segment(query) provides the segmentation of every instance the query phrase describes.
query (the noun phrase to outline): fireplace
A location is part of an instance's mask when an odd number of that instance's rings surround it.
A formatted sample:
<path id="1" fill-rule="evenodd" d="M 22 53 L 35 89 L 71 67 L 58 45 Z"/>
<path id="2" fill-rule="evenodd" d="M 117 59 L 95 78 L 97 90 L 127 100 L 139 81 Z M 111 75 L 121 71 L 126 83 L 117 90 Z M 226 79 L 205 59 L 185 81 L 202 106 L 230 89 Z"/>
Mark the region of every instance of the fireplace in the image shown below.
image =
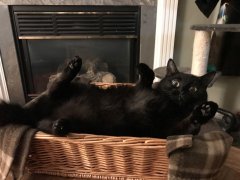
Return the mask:
<path id="1" fill-rule="evenodd" d="M 11 6 L 10 10 L 12 18 L 12 22 L 17 48 L 18 57 L 26 101 L 30 100 L 46 89 L 47 84 L 50 76 L 56 73 L 59 65 L 64 63 L 66 60 L 78 55 L 83 58 L 83 64 L 89 61 L 96 59 L 102 63 L 107 64 L 108 71 L 116 77 L 116 82 L 134 82 L 136 75 L 136 66 L 139 61 L 139 51 L 140 45 L 139 41 L 140 27 L 140 10 L 139 6 Z"/>

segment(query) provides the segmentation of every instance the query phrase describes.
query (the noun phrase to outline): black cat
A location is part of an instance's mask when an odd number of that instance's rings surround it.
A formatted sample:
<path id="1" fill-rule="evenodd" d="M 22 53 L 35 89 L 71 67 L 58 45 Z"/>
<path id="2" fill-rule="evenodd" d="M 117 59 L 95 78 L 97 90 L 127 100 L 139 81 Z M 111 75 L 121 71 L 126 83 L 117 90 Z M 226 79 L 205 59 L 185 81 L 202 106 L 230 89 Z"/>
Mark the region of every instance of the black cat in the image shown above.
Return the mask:
<path id="1" fill-rule="evenodd" d="M 65 135 L 70 132 L 86 133 L 110 135 L 148 137 L 157 137 L 164 138 L 167 136 L 177 134 L 195 134 L 199 131 L 201 124 L 205 123 L 214 116 L 218 107 L 216 103 L 207 101 L 207 94 L 206 89 L 208 85 L 214 77 L 215 73 L 209 73 L 201 77 L 197 77 L 189 74 L 179 73 L 173 60 L 169 60 L 167 67 L 167 73 L 165 78 L 164 78 L 152 88 L 154 73 L 146 64 L 139 64 L 139 80 L 134 87 L 125 86 L 113 87 L 104 90 L 94 85 L 77 83 L 72 81 L 78 73 L 82 64 L 81 58 L 75 57 L 69 63 L 62 72 L 58 74 L 54 80 L 48 86 L 47 90 L 37 98 L 22 107 L 18 105 L 0 102 L 0 126 L 11 123 L 26 124 L 45 132 L 57 135 Z"/>

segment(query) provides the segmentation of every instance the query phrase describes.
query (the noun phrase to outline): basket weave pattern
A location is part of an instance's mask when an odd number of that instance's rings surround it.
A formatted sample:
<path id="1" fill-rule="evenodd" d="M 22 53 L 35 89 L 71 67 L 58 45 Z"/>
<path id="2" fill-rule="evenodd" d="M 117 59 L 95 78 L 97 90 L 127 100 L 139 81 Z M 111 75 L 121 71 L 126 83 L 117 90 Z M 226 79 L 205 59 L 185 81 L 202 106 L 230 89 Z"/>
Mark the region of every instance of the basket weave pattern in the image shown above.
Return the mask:
<path id="1" fill-rule="evenodd" d="M 57 137 L 40 132 L 38 132 L 35 136 L 31 145 L 29 156 L 27 160 L 27 169 L 32 173 L 38 173 L 68 177 L 72 177 L 98 179 L 166 179 L 168 171 L 168 159 L 166 155 L 166 140 L 162 139 L 152 138 L 119 137 L 113 136 L 107 136 L 84 134 L 71 134 L 67 137 Z"/>

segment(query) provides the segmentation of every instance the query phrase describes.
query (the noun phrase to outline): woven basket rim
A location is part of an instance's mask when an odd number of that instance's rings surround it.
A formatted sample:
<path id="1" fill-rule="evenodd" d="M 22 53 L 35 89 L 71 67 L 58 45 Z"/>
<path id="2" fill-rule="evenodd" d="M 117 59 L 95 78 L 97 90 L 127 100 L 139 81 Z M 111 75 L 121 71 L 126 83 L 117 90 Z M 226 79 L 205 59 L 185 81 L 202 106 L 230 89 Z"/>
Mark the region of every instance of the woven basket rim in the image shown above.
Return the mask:
<path id="1" fill-rule="evenodd" d="M 147 149 L 154 148 L 165 148 L 166 143 L 167 141 L 166 139 L 162 139 L 147 137 L 140 137 L 120 136 L 111 136 L 101 135 L 87 134 L 83 134 L 71 133 L 66 136 L 62 137 L 60 137 L 44 133 L 45 132 L 38 131 L 40 132 L 37 132 L 34 138 L 34 139 L 45 140 L 50 140 L 59 141 L 59 143 L 69 143 L 76 144 L 80 143 L 85 144 L 95 144 L 122 147 L 129 146 L 137 148 L 149 148 Z"/>

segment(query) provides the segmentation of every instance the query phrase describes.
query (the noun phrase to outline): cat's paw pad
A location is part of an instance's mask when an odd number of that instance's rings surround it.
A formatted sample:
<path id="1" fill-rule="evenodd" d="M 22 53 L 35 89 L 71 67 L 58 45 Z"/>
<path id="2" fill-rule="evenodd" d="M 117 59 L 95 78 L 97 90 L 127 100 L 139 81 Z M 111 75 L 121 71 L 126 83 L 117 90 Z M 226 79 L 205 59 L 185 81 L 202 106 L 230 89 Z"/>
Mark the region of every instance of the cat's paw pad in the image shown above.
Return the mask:
<path id="1" fill-rule="evenodd" d="M 52 128 L 53 134 L 61 136 L 63 136 L 67 134 L 68 134 L 68 127 L 65 119 L 61 119 L 54 121 Z"/>
<path id="2" fill-rule="evenodd" d="M 217 104 L 211 101 L 207 101 L 196 108 L 193 113 L 194 121 L 192 122 L 197 123 L 203 124 L 207 122 L 209 122 L 207 121 L 214 117 L 216 112 L 217 112 L 218 106 Z"/>
<path id="3" fill-rule="evenodd" d="M 211 108 L 210 104 L 206 103 L 207 104 L 202 104 L 200 108 L 202 109 L 200 109 L 202 116 L 206 117 L 210 115 L 211 115 Z"/>
<path id="4" fill-rule="evenodd" d="M 82 63 L 82 59 L 78 56 L 75 56 L 68 64 L 68 68 L 72 70 L 75 70 L 79 71 L 81 67 Z"/>
<path id="5" fill-rule="evenodd" d="M 218 106 L 217 104 L 211 101 L 207 101 L 209 102 L 204 103 L 200 106 L 200 110 L 202 114 L 203 117 L 208 117 L 212 118 L 215 114 L 217 112 Z"/>

